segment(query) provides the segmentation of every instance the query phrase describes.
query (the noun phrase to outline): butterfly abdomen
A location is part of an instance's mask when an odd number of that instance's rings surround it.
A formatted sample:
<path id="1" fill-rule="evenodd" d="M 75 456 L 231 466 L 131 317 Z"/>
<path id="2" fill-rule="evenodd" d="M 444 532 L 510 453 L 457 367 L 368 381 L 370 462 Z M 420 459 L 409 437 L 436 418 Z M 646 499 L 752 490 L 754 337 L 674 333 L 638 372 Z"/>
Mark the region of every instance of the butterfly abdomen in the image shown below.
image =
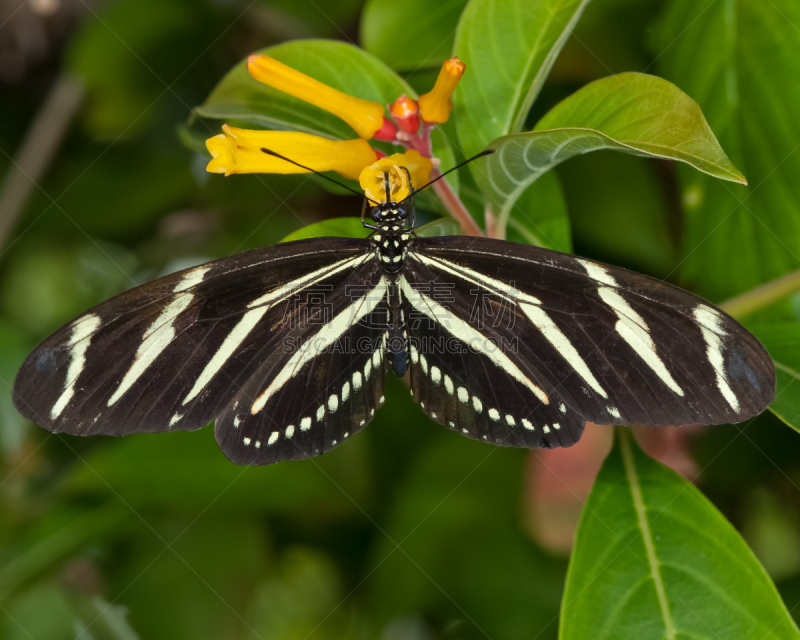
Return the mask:
<path id="1" fill-rule="evenodd" d="M 389 288 L 388 297 L 388 306 L 389 320 L 387 332 L 386 348 L 391 367 L 395 374 L 402 377 L 407 371 L 409 362 L 408 349 L 408 336 L 406 328 L 406 321 L 398 287 L 394 284 Z"/>

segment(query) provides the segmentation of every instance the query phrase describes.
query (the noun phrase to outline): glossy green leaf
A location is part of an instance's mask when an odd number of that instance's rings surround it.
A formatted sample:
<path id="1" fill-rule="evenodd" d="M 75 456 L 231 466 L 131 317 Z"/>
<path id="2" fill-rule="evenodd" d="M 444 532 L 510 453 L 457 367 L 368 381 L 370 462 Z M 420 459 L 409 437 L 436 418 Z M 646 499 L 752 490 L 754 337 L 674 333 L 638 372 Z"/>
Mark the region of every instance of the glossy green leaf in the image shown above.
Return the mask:
<path id="1" fill-rule="evenodd" d="M 573 156 L 601 149 L 611 149 L 636 155 L 681 161 L 723 180 L 744 181 L 743 177 L 729 161 L 695 102 L 674 85 L 658 77 L 634 73 L 626 73 L 593 82 L 563 101 L 543 117 L 534 131 L 504 136 L 488 145 L 497 152 L 487 157 L 475 175 L 481 187 L 496 207 L 498 217 L 502 220 L 508 217 L 511 207 L 522 192 L 543 173 Z"/>
<path id="2" fill-rule="evenodd" d="M 521 131 L 530 108 L 538 94 L 557 56 L 589 0 L 472 0 L 463 11 L 457 30 L 454 52 L 468 66 L 455 95 L 458 134 L 464 154 L 469 157 L 486 148 L 491 141 L 500 136 Z"/>
<path id="3" fill-rule="evenodd" d="M 800 4 L 794 0 L 738 0 L 729 3 L 712 0 L 672 0 L 656 32 L 655 48 L 662 73 L 698 101 L 720 141 L 738 167 L 748 176 L 750 188 L 722 184 L 691 172 L 680 171 L 679 178 L 686 215 L 681 278 L 702 295 L 720 301 L 798 268 L 800 249 L 800 159 L 800 120 L 796 116 L 800 99 Z"/>
<path id="4" fill-rule="evenodd" d="M 301 131 L 329 137 L 347 139 L 356 137 L 351 128 L 337 117 L 321 109 L 260 83 L 251 77 L 243 60 L 228 73 L 200 107 L 195 108 L 194 113 L 202 117 L 225 120 L 232 119 L 270 129 Z M 258 52 L 271 56 L 289 66 L 350 95 L 384 104 L 391 103 L 402 93 L 416 97 L 413 91 L 403 79 L 376 58 L 355 46 L 343 42 L 323 40 L 302 40 L 264 49 Z"/>
<path id="5" fill-rule="evenodd" d="M 785 322 L 752 327 L 751 329 L 767 349 L 773 359 L 777 378 L 775 399 L 769 409 L 788 425 L 800 432 L 800 324 L 793 322 Z"/>
<path id="6" fill-rule="evenodd" d="M 293 232 L 284 238 L 281 242 L 286 242 L 310 238 L 334 237 L 365 238 L 372 231 L 363 226 L 360 217 L 353 216 L 351 217 L 345 217 L 333 218 L 309 225 Z"/>
<path id="7" fill-rule="evenodd" d="M 363 11 L 360 28 L 360 40 L 364 48 L 394 69 L 413 72 L 419 69 L 438 65 L 451 57 L 456 27 L 467 0 L 442 0 L 434 4 L 427 0 L 369 0 Z"/>
<path id="8" fill-rule="evenodd" d="M 583 512 L 574 547 L 563 600 L 560 633 L 561 640 L 610 639 L 618 640 L 681 639 L 733 640 L 770 638 L 798 640 L 800 634 L 766 572 L 738 533 L 698 489 L 671 470 L 645 455 L 635 443 L 629 430 L 617 429 L 617 442 L 598 475 Z"/>

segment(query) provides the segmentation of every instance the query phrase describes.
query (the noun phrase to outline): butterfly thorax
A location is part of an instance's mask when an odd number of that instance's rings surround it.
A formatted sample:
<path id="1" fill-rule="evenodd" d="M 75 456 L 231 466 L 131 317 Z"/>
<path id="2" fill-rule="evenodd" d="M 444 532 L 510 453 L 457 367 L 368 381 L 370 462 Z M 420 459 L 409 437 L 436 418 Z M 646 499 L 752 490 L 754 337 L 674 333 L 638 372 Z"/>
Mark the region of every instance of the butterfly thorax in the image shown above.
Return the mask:
<path id="1" fill-rule="evenodd" d="M 370 237 L 385 272 L 396 273 L 401 269 L 406 253 L 412 230 L 408 226 L 408 212 L 404 206 L 391 202 L 372 207 L 371 218 L 377 223 L 377 231 Z"/>

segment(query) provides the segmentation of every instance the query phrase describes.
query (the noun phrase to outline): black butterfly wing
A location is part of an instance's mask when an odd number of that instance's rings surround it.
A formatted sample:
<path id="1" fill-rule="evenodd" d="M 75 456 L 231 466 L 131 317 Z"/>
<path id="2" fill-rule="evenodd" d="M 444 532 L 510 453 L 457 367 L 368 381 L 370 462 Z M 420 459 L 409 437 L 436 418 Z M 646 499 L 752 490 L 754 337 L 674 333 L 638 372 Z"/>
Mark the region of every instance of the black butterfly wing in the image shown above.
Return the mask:
<path id="1" fill-rule="evenodd" d="M 232 402 L 216 421 L 215 432 L 218 443 L 229 458 L 238 464 L 258 465 L 319 455 L 332 449 L 366 426 L 384 401 L 384 381 L 388 365 L 385 355 L 385 340 L 388 316 L 386 302 L 387 281 L 374 269 L 367 277 L 355 273 L 350 283 L 335 296 L 326 316 L 319 319 L 320 331 L 305 331 L 286 336 L 282 350 L 267 354 L 257 373 L 246 380 Z"/>
<path id="2" fill-rule="evenodd" d="M 119 435 L 139 431 L 155 432 L 173 429 L 196 429 L 221 415 L 226 425 L 235 419 L 228 410 L 244 390 L 269 385 L 269 373 L 292 358 L 291 344 L 306 341 L 325 325 L 315 322 L 315 314 L 336 314 L 354 301 L 334 294 L 352 287 L 366 291 L 380 281 L 380 268 L 366 240 L 322 238 L 251 251 L 171 275 L 125 293 L 98 306 L 47 338 L 26 360 L 15 382 L 14 402 L 22 414 L 52 431 L 83 435 L 102 434 Z M 301 366 L 285 384 L 285 391 L 305 380 L 305 369 Z M 270 419 L 263 410 L 247 422 L 265 424 Z"/>
<path id="3" fill-rule="evenodd" d="M 538 374 L 546 365 L 534 351 L 520 346 L 525 338 L 515 335 L 520 327 L 516 322 L 514 306 L 469 282 L 468 286 L 449 275 L 410 258 L 400 285 L 407 325 L 410 360 L 410 380 L 412 396 L 430 418 L 468 437 L 502 446 L 530 448 L 548 448 L 572 445 L 580 439 L 586 420 L 563 402 L 557 401 L 545 378 Z"/>
<path id="4" fill-rule="evenodd" d="M 476 298 L 485 297 L 494 313 L 488 323 L 486 313 L 470 320 L 470 327 L 483 337 L 512 347 L 504 352 L 511 364 L 498 365 L 498 357 L 464 358 L 462 362 L 448 354 L 442 358 L 460 375 L 479 376 L 473 371 L 461 372 L 466 363 L 491 362 L 481 380 L 471 380 L 476 390 L 509 388 L 511 398 L 517 398 L 520 384 L 528 389 L 526 405 L 514 399 L 507 411 L 517 426 L 521 419 L 511 410 L 545 412 L 548 418 L 527 419 L 535 428 L 547 426 L 555 438 L 547 438 L 547 444 L 568 444 L 581 434 L 572 425 L 565 432 L 563 422 L 573 425 L 587 420 L 600 423 L 658 425 L 739 422 L 762 412 L 774 398 L 775 376 L 771 359 L 757 340 L 729 316 L 692 294 L 652 278 L 548 250 L 489 239 L 451 238 L 416 239 L 407 262 L 407 279 L 425 282 L 432 279 L 451 287 L 453 315 L 463 318 L 466 308 L 475 308 Z M 550 423 L 560 412 L 563 417 L 557 434 Z M 421 383 L 420 392 L 434 393 L 429 383 Z M 534 394 L 531 384 L 542 392 Z"/>

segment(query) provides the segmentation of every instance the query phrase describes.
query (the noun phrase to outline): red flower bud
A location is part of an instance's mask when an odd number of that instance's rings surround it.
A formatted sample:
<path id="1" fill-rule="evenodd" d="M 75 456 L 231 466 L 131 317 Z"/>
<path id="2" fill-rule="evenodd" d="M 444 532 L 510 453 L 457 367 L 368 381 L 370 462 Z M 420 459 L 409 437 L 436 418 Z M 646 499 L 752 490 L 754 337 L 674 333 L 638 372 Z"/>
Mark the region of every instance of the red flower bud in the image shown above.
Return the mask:
<path id="1" fill-rule="evenodd" d="M 391 142 L 396 139 L 398 131 L 397 126 L 390 120 L 384 116 L 383 121 L 381 126 L 373 135 L 374 138 L 379 140 Z"/>
<path id="2" fill-rule="evenodd" d="M 419 118 L 419 108 L 417 102 L 403 94 L 395 102 L 389 109 L 395 121 L 401 130 L 408 134 L 416 134 L 419 128 L 420 121 Z"/>

